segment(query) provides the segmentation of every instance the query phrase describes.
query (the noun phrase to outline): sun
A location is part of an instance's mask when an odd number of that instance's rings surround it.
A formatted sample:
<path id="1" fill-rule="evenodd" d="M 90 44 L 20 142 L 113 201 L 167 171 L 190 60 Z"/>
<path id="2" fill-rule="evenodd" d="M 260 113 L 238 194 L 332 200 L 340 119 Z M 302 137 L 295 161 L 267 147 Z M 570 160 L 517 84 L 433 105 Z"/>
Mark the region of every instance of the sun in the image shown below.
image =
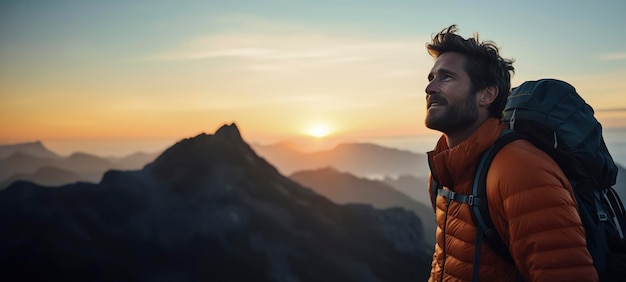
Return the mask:
<path id="1" fill-rule="evenodd" d="M 306 132 L 307 134 L 316 138 L 322 138 L 330 134 L 332 132 L 331 131 L 327 126 L 321 125 L 315 125 L 307 130 Z"/>

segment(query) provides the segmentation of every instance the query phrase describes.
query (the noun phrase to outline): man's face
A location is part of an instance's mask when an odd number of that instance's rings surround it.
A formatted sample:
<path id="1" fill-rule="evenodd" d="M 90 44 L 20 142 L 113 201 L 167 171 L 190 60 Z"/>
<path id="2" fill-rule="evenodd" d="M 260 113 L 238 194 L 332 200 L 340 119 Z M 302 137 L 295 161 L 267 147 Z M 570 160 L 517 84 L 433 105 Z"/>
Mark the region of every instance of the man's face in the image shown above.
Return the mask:
<path id="1" fill-rule="evenodd" d="M 440 131 L 446 134 L 450 134 L 461 131 L 475 122 L 478 117 L 478 105 L 476 99 L 476 92 L 472 93 L 472 89 L 470 77 L 464 69 L 465 59 L 464 55 L 454 52 L 447 52 L 440 55 L 436 60 L 428 76 L 429 82 L 426 88 L 427 111 L 425 120 L 425 124 L 428 128 Z"/>

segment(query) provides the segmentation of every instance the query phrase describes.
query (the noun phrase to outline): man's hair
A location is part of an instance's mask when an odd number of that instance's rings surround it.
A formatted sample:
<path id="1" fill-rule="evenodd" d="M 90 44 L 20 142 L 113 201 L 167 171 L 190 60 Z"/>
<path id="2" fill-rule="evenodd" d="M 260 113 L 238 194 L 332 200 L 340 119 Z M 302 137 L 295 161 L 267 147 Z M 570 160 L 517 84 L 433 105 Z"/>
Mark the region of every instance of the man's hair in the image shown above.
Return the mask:
<path id="1" fill-rule="evenodd" d="M 456 24 L 444 29 L 433 37 L 431 42 L 426 44 L 427 51 L 433 58 L 437 58 L 442 54 L 448 52 L 456 52 L 464 55 L 466 59 L 464 69 L 468 74 L 472 83 L 472 92 L 482 89 L 488 86 L 495 85 L 498 87 L 498 95 L 489 108 L 489 116 L 497 118 L 502 118 L 502 114 L 511 88 L 511 73 L 514 73 L 513 59 L 504 59 L 499 54 L 499 49 L 493 41 L 487 41 L 479 42 L 478 34 L 476 32 L 473 38 L 466 39 L 456 34 L 457 30 Z"/>

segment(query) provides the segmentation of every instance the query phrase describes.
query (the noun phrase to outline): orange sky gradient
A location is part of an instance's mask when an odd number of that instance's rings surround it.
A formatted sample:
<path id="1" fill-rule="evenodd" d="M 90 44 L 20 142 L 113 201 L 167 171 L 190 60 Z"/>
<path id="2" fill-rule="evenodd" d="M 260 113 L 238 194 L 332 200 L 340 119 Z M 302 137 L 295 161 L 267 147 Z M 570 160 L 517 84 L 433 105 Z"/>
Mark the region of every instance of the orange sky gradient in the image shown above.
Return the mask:
<path id="1" fill-rule="evenodd" d="M 235 122 L 248 142 L 266 143 L 290 140 L 310 144 L 309 149 L 327 147 L 338 142 L 416 138 L 435 140 L 437 134 L 424 127 L 426 76 L 433 62 L 423 47 L 432 34 L 453 23 L 458 24 L 463 37 L 479 31 L 482 39 L 493 39 L 502 49 L 502 56 L 516 59 L 513 85 L 545 76 L 569 81 L 597 112 L 597 117 L 605 128 L 626 128 L 626 39 L 623 35 L 625 2 L 605 0 L 602 4 L 550 1 L 543 10 L 531 5 L 481 0 L 467 7 L 458 7 L 459 3 L 422 3 L 418 1 L 319 1 L 311 2 L 271 0 L 261 3 L 246 1 L 204 1 L 178 5 L 168 1 L 136 1 L 114 1 L 102 2 L 64 1 L 63 5 L 45 2 L 0 3 L 0 145 L 39 140 L 60 154 L 83 151 L 104 155 L 122 155 L 137 151 L 150 152 L 163 149 L 181 139 L 213 132 L 222 125 Z M 317 127 L 326 127 L 329 135 L 315 139 L 309 132 Z M 533 21 L 503 13 L 513 9 L 520 15 L 533 15 Z"/>

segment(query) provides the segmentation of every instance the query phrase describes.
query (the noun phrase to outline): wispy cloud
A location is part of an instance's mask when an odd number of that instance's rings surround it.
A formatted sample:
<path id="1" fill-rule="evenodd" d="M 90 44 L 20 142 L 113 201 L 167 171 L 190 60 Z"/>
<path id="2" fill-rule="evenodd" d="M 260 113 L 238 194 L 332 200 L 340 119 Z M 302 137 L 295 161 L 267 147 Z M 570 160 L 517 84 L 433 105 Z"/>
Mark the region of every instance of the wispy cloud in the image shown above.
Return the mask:
<path id="1" fill-rule="evenodd" d="M 242 69 L 259 71 L 317 69 L 333 67 L 340 65 L 351 65 L 367 63 L 373 65 L 398 63 L 400 59 L 405 58 L 404 64 L 407 57 L 415 56 L 416 51 L 422 46 L 421 42 L 409 40 L 389 40 L 379 42 L 375 39 L 363 38 L 351 38 L 315 33 L 299 34 L 249 33 L 233 32 L 223 32 L 192 40 L 176 50 L 148 57 L 149 60 L 174 61 L 224 59 L 237 59 L 232 64 L 237 65 Z M 382 72 L 388 73 L 399 72 L 394 69 L 381 69 Z"/>
<path id="2" fill-rule="evenodd" d="M 192 62 L 194 70 L 201 66 L 203 71 L 210 75 L 203 76 L 202 81 L 197 83 L 205 94 L 196 99 L 186 99 L 184 107 L 189 108 L 195 107 L 212 111 L 221 110 L 244 110 L 262 107 L 266 108 L 297 109 L 304 112 L 323 112 L 370 109 L 383 107 L 388 103 L 398 103 L 394 97 L 412 95 L 422 87 L 415 84 L 418 79 L 425 81 L 427 66 L 432 64 L 432 58 L 428 56 L 424 49 L 425 38 L 370 34 L 363 32 L 328 30 L 317 30 L 313 27 L 294 26 L 243 17 L 236 21 L 220 22 L 219 26 L 228 26 L 233 28 L 222 29 L 178 43 L 171 48 L 144 58 L 153 62 L 174 63 L 178 69 Z M 236 99 L 231 99 L 232 93 L 236 93 Z M 179 73 L 172 79 L 179 79 Z"/>
<path id="3" fill-rule="evenodd" d="M 619 53 L 612 53 L 602 54 L 598 57 L 600 57 L 600 59 L 609 61 L 622 60 L 626 60 L 626 52 L 623 52 Z"/>

